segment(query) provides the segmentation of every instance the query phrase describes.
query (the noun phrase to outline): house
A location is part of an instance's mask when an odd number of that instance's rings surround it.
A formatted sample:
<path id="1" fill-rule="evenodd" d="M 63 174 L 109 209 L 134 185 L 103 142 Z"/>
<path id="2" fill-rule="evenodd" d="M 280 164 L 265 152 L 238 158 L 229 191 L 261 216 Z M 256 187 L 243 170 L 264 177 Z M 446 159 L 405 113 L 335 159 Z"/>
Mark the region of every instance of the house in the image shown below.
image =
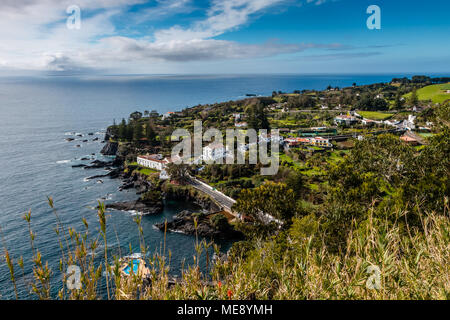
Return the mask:
<path id="1" fill-rule="evenodd" d="M 165 113 L 162 117 L 162 120 L 164 120 L 172 116 L 173 114 L 174 116 L 174 112 L 169 112 Z"/>
<path id="2" fill-rule="evenodd" d="M 367 119 L 362 119 L 361 121 L 363 125 L 370 126 L 374 125 L 378 122 L 373 120 Z"/>
<path id="3" fill-rule="evenodd" d="M 239 113 L 233 113 L 232 116 L 234 117 L 235 121 L 237 121 L 241 119 L 241 114 Z"/>
<path id="4" fill-rule="evenodd" d="M 151 155 L 142 155 L 137 157 L 137 161 L 138 165 L 145 167 L 154 169 L 160 171 L 162 171 L 166 166 L 169 162 L 168 159 L 164 158 L 161 154 L 155 154 Z"/>
<path id="5" fill-rule="evenodd" d="M 243 127 L 247 127 L 248 126 L 247 122 L 236 122 L 235 125 L 235 127 L 239 128 Z"/>
<path id="6" fill-rule="evenodd" d="M 381 123 L 389 126 L 391 126 L 396 127 L 401 125 L 403 123 L 400 121 L 394 121 L 386 120 Z"/>
<path id="7" fill-rule="evenodd" d="M 312 144 L 312 142 L 313 138 L 302 138 L 296 137 L 298 138 L 291 138 L 293 137 L 284 139 L 285 144 L 290 148 L 293 147 L 297 147 L 301 145 L 308 145 Z"/>
<path id="8" fill-rule="evenodd" d="M 290 148 L 299 146 L 300 144 L 300 143 L 297 138 L 289 138 L 285 139 L 285 141 L 286 145 Z"/>
<path id="9" fill-rule="evenodd" d="M 406 143 L 413 145 L 419 145 L 418 141 L 414 138 L 406 135 L 404 135 L 400 137 L 400 141 L 401 140 Z"/>
<path id="10" fill-rule="evenodd" d="M 421 137 L 410 131 L 406 131 L 404 135 L 400 137 L 401 141 L 413 145 L 421 145 L 425 144 L 425 142 Z"/>
<path id="11" fill-rule="evenodd" d="M 336 125 L 344 125 L 348 126 L 358 122 L 358 120 L 356 117 L 348 115 L 342 115 L 342 114 L 336 117 L 335 117 L 334 121 Z"/>
<path id="12" fill-rule="evenodd" d="M 226 149 L 222 143 L 214 142 L 203 148 L 203 160 L 209 161 L 214 160 L 212 161 L 222 158 L 226 156 Z"/>
<path id="13" fill-rule="evenodd" d="M 333 146 L 329 141 L 329 139 L 326 139 L 321 137 L 318 137 L 310 139 L 310 143 L 315 146 L 320 147 L 333 147 Z"/>

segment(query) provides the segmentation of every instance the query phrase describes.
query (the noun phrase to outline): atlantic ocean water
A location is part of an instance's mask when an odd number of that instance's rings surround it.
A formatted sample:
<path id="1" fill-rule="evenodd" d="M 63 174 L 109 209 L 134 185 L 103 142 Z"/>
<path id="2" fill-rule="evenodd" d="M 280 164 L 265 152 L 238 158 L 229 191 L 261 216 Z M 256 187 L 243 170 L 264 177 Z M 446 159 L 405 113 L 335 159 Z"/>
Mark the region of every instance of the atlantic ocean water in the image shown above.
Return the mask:
<path id="1" fill-rule="evenodd" d="M 103 169 L 85 170 L 71 166 L 87 161 L 80 161 L 84 157 L 103 160 L 100 152 L 105 129 L 115 120 L 119 121 L 135 111 L 156 110 L 160 113 L 179 110 L 189 106 L 244 98 L 246 94 L 270 95 L 273 90 L 289 91 L 307 89 L 324 90 L 328 85 L 340 87 L 389 81 L 398 75 L 348 75 L 336 76 L 258 75 L 237 76 L 82 76 L 8 77 L 0 78 L 0 229 L 0 299 L 14 299 L 14 291 L 4 257 L 4 247 L 8 249 L 15 262 L 19 299 L 33 298 L 27 284 L 32 278 L 31 250 L 27 224 L 21 217 L 31 209 L 31 224 L 36 237 L 36 246 L 52 269 L 53 286 L 52 293 L 54 297 L 61 284 L 62 275 L 58 267 L 60 256 L 59 245 L 55 231 L 56 223 L 55 217 L 47 202 L 47 197 L 51 196 L 64 225 L 83 231 L 82 217 L 88 221 L 92 234 L 98 232 L 99 226 L 95 207 L 99 201 L 106 202 L 131 200 L 138 198 L 134 190 L 117 191 L 121 181 L 107 178 L 86 181 L 86 177 L 104 173 Z M 114 211 L 108 213 L 108 249 L 115 254 L 128 254 L 130 245 L 134 252 L 139 252 L 139 233 L 133 218 L 134 213 Z M 164 237 L 163 233 L 152 226 L 157 223 L 169 220 L 178 212 L 189 207 L 195 208 L 192 204 L 179 202 L 167 202 L 163 214 L 143 217 L 142 222 L 146 245 L 153 251 L 160 251 Z M 182 266 L 193 262 L 195 237 L 176 233 L 168 233 L 166 241 L 166 249 L 171 251 L 171 273 L 178 274 Z M 22 255 L 25 265 L 24 276 L 16 262 Z M 231 243 L 219 243 L 223 251 L 229 250 Z M 102 263 L 100 252 L 104 249 L 100 248 L 96 263 Z M 67 137 L 73 137 L 76 141 L 66 142 Z M 98 289 L 103 291 L 104 281 Z"/>

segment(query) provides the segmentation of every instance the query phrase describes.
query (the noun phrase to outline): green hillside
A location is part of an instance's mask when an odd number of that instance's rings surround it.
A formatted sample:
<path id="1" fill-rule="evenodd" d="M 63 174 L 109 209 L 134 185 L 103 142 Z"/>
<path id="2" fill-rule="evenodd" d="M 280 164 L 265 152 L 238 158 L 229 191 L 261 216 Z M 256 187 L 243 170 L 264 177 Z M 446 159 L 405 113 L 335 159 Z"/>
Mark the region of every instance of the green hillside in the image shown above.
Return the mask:
<path id="1" fill-rule="evenodd" d="M 419 100 L 431 100 L 435 103 L 442 103 L 445 101 L 450 99 L 450 93 L 446 93 L 446 90 L 450 90 L 450 83 L 446 83 L 448 84 L 430 85 L 418 90 L 417 92 L 418 94 Z M 405 94 L 405 98 L 409 98 L 412 94 L 410 93 L 406 95 Z"/>

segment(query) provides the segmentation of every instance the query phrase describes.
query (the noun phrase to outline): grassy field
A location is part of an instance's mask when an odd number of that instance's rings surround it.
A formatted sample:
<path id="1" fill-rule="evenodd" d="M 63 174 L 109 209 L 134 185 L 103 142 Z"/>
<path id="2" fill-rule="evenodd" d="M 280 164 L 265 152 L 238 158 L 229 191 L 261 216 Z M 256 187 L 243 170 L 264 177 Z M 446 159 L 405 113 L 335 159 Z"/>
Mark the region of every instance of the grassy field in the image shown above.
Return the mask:
<path id="1" fill-rule="evenodd" d="M 148 168 L 146 168 L 140 167 L 138 170 L 140 173 L 145 175 L 150 176 L 150 175 L 158 172 L 158 171 Z"/>
<path id="2" fill-rule="evenodd" d="M 446 83 L 448 84 L 430 85 L 418 90 L 417 92 L 418 94 L 419 100 L 431 100 L 435 103 L 442 103 L 447 100 L 450 100 L 450 94 L 445 92 L 445 90 L 450 90 L 450 83 Z M 405 95 L 405 98 L 409 98 L 411 94 L 410 92 L 409 94 Z"/>
<path id="3" fill-rule="evenodd" d="M 358 111 L 358 115 L 359 114 L 365 118 L 373 120 L 385 120 L 393 116 L 393 114 L 391 113 L 387 113 L 372 111 Z"/>

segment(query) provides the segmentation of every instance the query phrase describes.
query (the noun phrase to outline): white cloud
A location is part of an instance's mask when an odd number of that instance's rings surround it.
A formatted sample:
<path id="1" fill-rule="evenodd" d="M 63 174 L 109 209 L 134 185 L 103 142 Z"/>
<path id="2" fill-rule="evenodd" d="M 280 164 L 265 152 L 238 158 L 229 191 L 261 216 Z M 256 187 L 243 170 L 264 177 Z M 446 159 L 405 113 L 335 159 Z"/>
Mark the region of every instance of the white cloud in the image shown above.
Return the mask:
<path id="1" fill-rule="evenodd" d="M 112 22 L 112 17 L 124 13 L 128 6 L 142 3 L 146 0 L 77 0 L 78 5 L 83 9 L 81 30 L 68 30 L 65 23 L 67 7 L 72 4 L 74 0 L 2 0 L 0 7 L 0 67 L 34 70 L 68 71 L 105 68 L 121 68 L 126 69 L 128 65 L 142 65 L 178 62 L 257 58 L 300 52 L 309 49 L 321 49 L 342 50 L 344 46 L 337 44 L 288 44 L 272 41 L 260 44 L 249 44 L 213 39 L 218 36 L 248 24 L 254 16 L 262 14 L 271 8 L 283 4 L 288 0 L 211 0 L 211 6 L 206 10 L 204 18 L 187 27 L 176 25 L 166 29 L 155 31 L 153 35 L 146 35 L 138 39 L 121 36 Z M 156 6 L 143 10 L 135 19 L 143 21 L 150 16 L 172 14 L 192 10 L 191 0 L 157 0 Z M 324 0 L 315 0 L 314 4 L 320 4 Z"/>
<path id="2" fill-rule="evenodd" d="M 228 31 L 233 30 L 247 23 L 251 15 L 258 13 L 272 6 L 285 2 L 285 0 L 214 0 L 208 12 L 208 17 L 204 20 L 199 21 L 189 28 L 183 28 L 179 26 L 174 26 L 168 29 L 160 30 L 155 33 L 155 37 L 156 41 L 186 40 L 210 38 L 220 35 Z"/>

